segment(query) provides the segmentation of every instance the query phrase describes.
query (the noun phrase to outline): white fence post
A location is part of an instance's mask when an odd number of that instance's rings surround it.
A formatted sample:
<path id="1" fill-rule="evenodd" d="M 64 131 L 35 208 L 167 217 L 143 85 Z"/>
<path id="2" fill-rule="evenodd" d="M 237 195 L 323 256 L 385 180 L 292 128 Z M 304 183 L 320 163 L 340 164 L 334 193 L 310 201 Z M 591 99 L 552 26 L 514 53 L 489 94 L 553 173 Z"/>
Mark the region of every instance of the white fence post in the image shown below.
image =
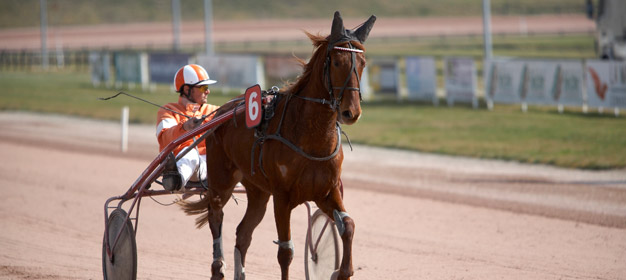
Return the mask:
<path id="1" fill-rule="evenodd" d="M 121 135 L 121 149 L 122 153 L 126 153 L 128 149 L 128 136 L 129 116 L 129 107 L 125 105 L 122 109 L 121 116 L 121 128 L 122 126 Z"/>

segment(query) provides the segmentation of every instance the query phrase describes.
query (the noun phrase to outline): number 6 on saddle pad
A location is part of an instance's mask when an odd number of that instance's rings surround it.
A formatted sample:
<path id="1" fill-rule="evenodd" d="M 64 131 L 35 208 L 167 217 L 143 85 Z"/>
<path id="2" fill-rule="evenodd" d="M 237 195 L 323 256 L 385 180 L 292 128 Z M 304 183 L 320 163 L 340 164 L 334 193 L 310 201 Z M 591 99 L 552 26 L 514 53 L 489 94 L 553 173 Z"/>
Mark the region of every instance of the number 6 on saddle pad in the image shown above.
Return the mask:
<path id="1" fill-rule="evenodd" d="M 262 106 L 261 99 L 261 87 L 257 84 L 245 90 L 246 118 L 246 126 L 249 128 L 253 128 L 259 125 L 261 121 L 262 115 L 261 110 Z"/>

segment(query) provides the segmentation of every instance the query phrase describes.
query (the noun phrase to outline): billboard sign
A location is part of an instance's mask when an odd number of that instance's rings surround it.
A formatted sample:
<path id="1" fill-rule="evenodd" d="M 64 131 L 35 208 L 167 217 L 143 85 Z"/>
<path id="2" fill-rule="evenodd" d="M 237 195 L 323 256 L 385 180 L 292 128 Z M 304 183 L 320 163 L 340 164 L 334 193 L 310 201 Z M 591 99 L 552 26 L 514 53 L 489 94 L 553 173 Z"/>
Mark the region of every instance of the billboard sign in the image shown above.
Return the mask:
<path id="1" fill-rule="evenodd" d="M 444 58 L 445 88 L 447 101 L 449 105 L 453 105 L 456 102 L 476 103 L 477 79 L 475 62 L 472 58 L 456 57 L 449 57 Z"/>
<path id="2" fill-rule="evenodd" d="M 110 68 L 110 54 L 107 52 L 101 52 L 93 51 L 89 53 L 89 61 L 91 76 L 92 83 L 95 88 L 101 84 L 106 84 L 110 81 L 111 77 Z"/>
<path id="3" fill-rule="evenodd" d="M 524 63 L 525 62 L 505 59 L 495 59 L 491 60 L 486 60 L 483 67 L 485 84 L 485 98 L 489 101 L 499 103 L 520 103 L 521 99 L 519 94 L 522 78 Z"/>
<path id="4" fill-rule="evenodd" d="M 142 88 L 146 89 L 148 85 L 148 59 L 146 53 L 134 52 L 118 52 L 114 54 L 115 77 L 116 83 L 119 87 L 126 82 L 131 88 L 136 84 L 141 84 Z"/>
<path id="5" fill-rule="evenodd" d="M 436 102 L 436 93 L 437 85 L 435 59 L 432 57 L 422 57 L 415 56 L 406 58 L 406 77 L 408 93 L 408 99 L 412 101 L 431 101 Z"/>
<path id="6" fill-rule="evenodd" d="M 185 65 L 189 64 L 189 54 L 171 53 L 153 53 L 149 55 L 149 71 L 150 81 L 153 83 L 172 83 L 175 75 L 178 70 Z"/>
<path id="7" fill-rule="evenodd" d="M 576 106 L 581 106 L 583 103 L 583 66 L 581 61 L 559 61 L 554 70 L 554 80 L 552 88 L 548 93 L 548 102 L 554 104 Z"/>
<path id="8" fill-rule="evenodd" d="M 587 60 L 585 69 L 587 88 L 587 102 L 589 107 L 617 107 L 626 108 L 626 62 L 591 60 Z"/>
<path id="9" fill-rule="evenodd" d="M 241 55 L 217 54 L 215 55 L 200 55 L 196 57 L 197 63 L 205 68 L 212 79 L 219 82 L 215 86 L 245 89 L 253 85 L 258 84 L 262 87 L 265 85 L 263 71 L 259 57 L 255 55 Z"/>

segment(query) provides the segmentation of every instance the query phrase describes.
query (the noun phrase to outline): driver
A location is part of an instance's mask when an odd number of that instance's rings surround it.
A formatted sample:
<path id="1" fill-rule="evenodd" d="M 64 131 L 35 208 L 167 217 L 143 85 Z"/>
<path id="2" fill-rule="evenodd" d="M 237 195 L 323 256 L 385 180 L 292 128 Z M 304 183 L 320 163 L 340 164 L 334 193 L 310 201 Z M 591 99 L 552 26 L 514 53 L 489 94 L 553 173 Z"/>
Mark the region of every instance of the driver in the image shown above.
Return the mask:
<path id="1" fill-rule="evenodd" d="M 178 102 L 167 104 L 157 112 L 157 121 L 156 134 L 160 152 L 171 142 L 185 133 L 210 120 L 213 115 L 206 117 L 203 121 L 202 117 L 208 115 L 220 106 L 206 104 L 207 97 L 210 92 L 207 86 L 217 81 L 209 79 L 209 75 L 202 66 L 194 64 L 188 64 L 179 69 L 175 75 L 174 85 L 179 95 Z M 169 191 L 176 191 L 186 185 L 188 181 L 206 180 L 206 148 L 204 140 L 176 162 L 175 158 L 182 150 L 191 145 L 196 137 L 179 145 L 168 157 L 166 167 L 163 173 L 163 187 Z"/>

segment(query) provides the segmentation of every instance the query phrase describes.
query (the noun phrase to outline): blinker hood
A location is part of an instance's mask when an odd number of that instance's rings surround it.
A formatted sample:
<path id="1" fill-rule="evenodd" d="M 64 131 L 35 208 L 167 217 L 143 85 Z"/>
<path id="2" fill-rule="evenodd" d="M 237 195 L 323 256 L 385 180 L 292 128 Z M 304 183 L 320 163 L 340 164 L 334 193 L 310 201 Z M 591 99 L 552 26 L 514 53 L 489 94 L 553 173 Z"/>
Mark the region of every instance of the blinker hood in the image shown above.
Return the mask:
<path id="1" fill-rule="evenodd" d="M 357 41 L 361 43 L 364 43 L 368 36 L 371 29 L 372 29 L 373 25 L 376 20 L 376 16 L 372 15 L 368 20 L 359 26 L 354 29 L 345 29 L 342 18 L 339 12 L 337 10 L 334 14 L 334 18 L 332 23 L 331 34 L 327 37 L 328 43 L 328 50 L 332 49 L 336 44 L 352 41 Z"/>

